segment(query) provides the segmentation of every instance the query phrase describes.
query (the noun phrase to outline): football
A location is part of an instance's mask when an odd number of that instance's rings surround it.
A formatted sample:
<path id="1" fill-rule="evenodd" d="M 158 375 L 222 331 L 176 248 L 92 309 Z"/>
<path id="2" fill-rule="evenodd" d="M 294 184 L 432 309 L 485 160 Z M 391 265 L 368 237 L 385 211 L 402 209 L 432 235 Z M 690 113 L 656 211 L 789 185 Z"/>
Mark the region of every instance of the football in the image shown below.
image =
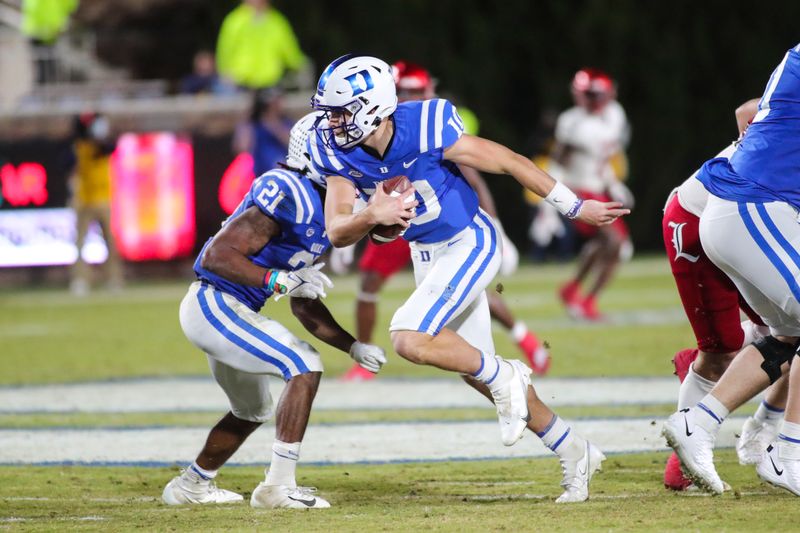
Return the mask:
<path id="1" fill-rule="evenodd" d="M 395 240 L 403 234 L 404 229 L 400 224 L 390 225 L 376 225 L 371 231 L 369 235 L 372 241 L 376 244 L 381 244 L 391 242 Z M 413 185 L 407 176 L 400 175 L 380 182 L 384 191 L 392 196 L 399 196 Z M 415 196 L 410 196 L 411 202 Z"/>

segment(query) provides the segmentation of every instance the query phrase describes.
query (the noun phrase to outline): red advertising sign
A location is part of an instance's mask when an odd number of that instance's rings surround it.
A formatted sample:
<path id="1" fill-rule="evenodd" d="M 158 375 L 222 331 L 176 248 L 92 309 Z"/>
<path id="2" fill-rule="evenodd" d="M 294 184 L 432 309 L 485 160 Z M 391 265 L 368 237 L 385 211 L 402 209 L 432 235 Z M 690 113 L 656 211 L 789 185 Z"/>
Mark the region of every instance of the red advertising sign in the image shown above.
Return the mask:
<path id="1" fill-rule="evenodd" d="M 16 168 L 10 164 L 6 164 L 0 167 L 0 183 L 2 187 L 2 197 L 13 207 L 29 206 L 40 206 L 46 203 L 48 197 L 47 184 L 47 176 L 44 168 L 40 163 L 27 162 L 19 164 Z"/>
<path id="2" fill-rule="evenodd" d="M 152 260 L 167 260 L 185 256 L 192 252 L 196 235 L 194 197 L 193 153 L 190 142 L 171 133 L 149 133 L 145 134 L 125 134 L 119 138 L 117 148 L 112 157 L 112 227 L 120 253 L 126 259 L 135 261 Z"/>

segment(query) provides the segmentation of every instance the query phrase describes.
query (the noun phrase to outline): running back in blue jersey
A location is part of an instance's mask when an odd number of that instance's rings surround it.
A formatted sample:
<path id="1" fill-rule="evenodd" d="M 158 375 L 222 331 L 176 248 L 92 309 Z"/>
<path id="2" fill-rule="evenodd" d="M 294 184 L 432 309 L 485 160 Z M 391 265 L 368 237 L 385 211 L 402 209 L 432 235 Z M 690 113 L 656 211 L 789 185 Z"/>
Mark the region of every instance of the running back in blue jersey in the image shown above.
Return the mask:
<path id="1" fill-rule="evenodd" d="M 733 201 L 754 202 L 784 201 L 800 209 L 800 45 L 787 52 L 782 61 L 772 74 L 758 107 L 758 111 L 737 149 L 729 159 L 711 159 L 703 167 L 697 177 L 713 195 Z"/>
<path id="2" fill-rule="evenodd" d="M 277 222 L 282 234 L 271 239 L 265 247 L 249 259 L 257 265 L 267 268 L 286 270 L 296 270 L 310 265 L 331 246 L 325 231 L 322 199 L 312 181 L 291 170 L 275 169 L 264 174 L 255 180 L 247 194 L 237 208 L 225 222 L 232 220 L 254 205 L 263 213 Z M 231 294 L 257 312 L 273 293 L 265 288 L 244 286 L 229 281 L 201 267 L 201 258 L 212 239 L 208 239 L 194 265 L 194 270 L 198 278 L 206 281 L 221 291 Z"/>
<path id="3" fill-rule="evenodd" d="M 394 133 L 382 160 L 358 146 L 347 150 L 326 145 L 319 131 L 309 136 L 308 146 L 314 168 L 322 175 L 336 175 L 349 179 L 364 196 L 371 196 L 380 182 L 399 175 L 406 175 L 414 185 L 418 202 L 417 216 L 410 221 L 411 226 L 404 234 L 405 240 L 432 243 L 447 240 L 470 224 L 478 210 L 478 196 L 463 177 L 455 164 L 443 159 L 443 152 L 462 136 L 464 127 L 455 107 L 445 99 L 400 103 L 392 116 L 394 123 Z"/>

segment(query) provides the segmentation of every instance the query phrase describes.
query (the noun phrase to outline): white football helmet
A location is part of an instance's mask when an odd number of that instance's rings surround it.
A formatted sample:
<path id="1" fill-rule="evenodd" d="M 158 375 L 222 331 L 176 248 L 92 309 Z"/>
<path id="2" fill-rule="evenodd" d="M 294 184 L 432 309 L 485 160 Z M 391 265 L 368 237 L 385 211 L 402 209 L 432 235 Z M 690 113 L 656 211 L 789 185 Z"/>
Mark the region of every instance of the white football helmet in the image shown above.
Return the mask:
<path id="1" fill-rule="evenodd" d="M 290 132 L 290 136 L 288 152 L 286 160 L 287 165 L 292 168 L 300 171 L 304 171 L 304 175 L 322 187 L 326 187 L 326 182 L 323 176 L 316 172 L 311 162 L 311 157 L 306 148 L 309 135 L 314 131 L 318 123 L 327 124 L 327 122 L 324 118 L 325 113 L 321 111 L 316 111 L 306 115 L 296 122 Z"/>
<path id="2" fill-rule="evenodd" d="M 342 148 L 350 148 L 360 143 L 379 126 L 382 120 L 392 114 L 398 105 L 395 84 L 391 67 L 385 62 L 375 57 L 346 55 L 335 60 L 326 68 L 319 80 L 316 93 L 312 98 L 312 107 L 327 112 L 326 118 L 330 117 L 330 112 L 343 113 L 344 123 L 334 128 L 327 126 L 322 128 L 317 124 L 317 129 L 321 131 L 323 140 L 329 145 L 335 144 Z"/>

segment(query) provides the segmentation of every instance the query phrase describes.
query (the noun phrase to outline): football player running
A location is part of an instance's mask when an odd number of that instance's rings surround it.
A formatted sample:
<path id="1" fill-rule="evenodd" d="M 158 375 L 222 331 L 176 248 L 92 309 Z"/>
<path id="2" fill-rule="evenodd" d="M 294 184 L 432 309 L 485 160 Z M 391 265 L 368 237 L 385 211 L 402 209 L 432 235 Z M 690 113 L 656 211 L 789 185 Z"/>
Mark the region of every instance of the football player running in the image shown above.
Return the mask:
<path id="1" fill-rule="evenodd" d="M 376 320 L 378 296 L 385 283 L 395 274 L 407 265 L 411 258 L 408 242 L 402 238 L 379 245 L 368 239 L 362 256 L 358 264 L 361 285 L 356 304 L 356 336 L 360 342 L 371 343 Z M 552 359 L 547 349 L 521 319 L 517 320 L 501 296 L 492 290 L 487 290 L 490 315 L 505 328 L 524 355 L 534 373 L 538 375 L 546 375 Z M 405 61 L 398 61 L 392 65 L 399 102 L 431 99 L 435 97 L 435 83 L 427 70 L 415 64 Z M 477 193 L 480 207 L 491 217 L 499 229 L 503 244 L 502 249 L 503 253 L 500 271 L 504 275 L 509 275 L 517 268 L 519 257 L 518 252 L 500 225 L 494 200 L 484 180 L 477 171 L 469 167 L 460 167 L 459 171 Z M 347 380 L 370 380 L 376 375 L 367 371 L 355 363 L 343 378 Z"/>
<path id="2" fill-rule="evenodd" d="M 334 247 L 354 244 L 379 225 L 399 225 L 405 228 L 404 238 L 410 242 L 417 288 L 393 316 L 390 329 L 395 352 L 412 362 L 457 372 L 496 404 L 503 444 L 511 446 L 521 438 L 526 427 L 537 433 L 544 443 L 561 458 L 564 491 L 557 502 L 571 502 L 587 500 L 589 480 L 605 458 L 601 451 L 581 437 L 539 400 L 530 384 L 530 369 L 519 361 L 508 361 L 495 354 L 485 289 L 497 272 L 500 264 L 499 233 L 491 218 L 478 208 L 477 195 L 460 173 L 457 165 L 465 165 L 488 173 L 511 174 L 524 186 L 541 195 L 569 217 L 600 225 L 608 224 L 627 212 L 618 204 L 579 200 L 574 193 L 537 168 L 529 159 L 491 141 L 463 134 L 463 124 L 453 104 L 443 99 L 398 103 L 390 66 L 378 58 L 363 56 L 344 56 L 331 63 L 321 75 L 312 105 L 326 112 L 329 123 L 318 125 L 316 134 L 308 138 L 314 169 L 327 176 L 328 188 L 325 209 L 326 229 Z M 380 182 L 398 175 L 406 175 L 414 186 L 396 197 L 385 192 Z M 356 194 L 371 196 L 368 206 L 357 214 L 352 211 Z"/>
<path id="3" fill-rule="evenodd" d="M 790 365 L 796 356 L 800 331 L 800 254 L 800 229 L 797 222 L 800 205 L 800 160 L 800 49 L 800 44 L 787 52 L 769 80 L 755 116 L 734 153 L 729 158 L 714 158 L 704 164 L 697 176 L 709 192 L 709 199 L 700 219 L 699 235 L 704 251 L 711 261 L 731 278 L 746 301 L 770 328 L 770 334 L 741 350 L 716 385 L 697 405 L 674 413 L 665 423 L 663 433 L 689 475 L 698 486 L 713 493 L 721 493 L 724 485 L 713 464 L 713 449 L 720 425 L 730 412 L 789 371 L 789 393 L 782 427 L 776 443 L 769 446 L 757 469 L 758 475 L 770 483 L 800 495 L 800 364 Z"/>
<path id="4" fill-rule="evenodd" d="M 323 369 L 318 351 L 292 334 L 284 326 L 258 313 L 270 296 L 289 296 L 292 312 L 309 332 L 319 339 L 347 353 L 367 369 L 376 373 L 386 360 L 382 348 L 359 343 L 337 323 L 321 300 L 331 283 L 313 262 L 329 248 L 323 213 L 324 181 L 308 167 L 304 149 L 310 128 L 321 113 L 313 113 L 300 120 L 291 131 L 287 167 L 272 170 L 257 178 L 235 212 L 224 223 L 221 230 L 207 242 L 195 263 L 196 278 L 180 306 L 180 323 L 188 339 L 206 354 L 213 376 L 230 400 L 231 409 L 210 432 L 204 447 L 192 465 L 166 485 L 161 499 L 169 505 L 236 502 L 243 499 L 241 495 L 216 487 L 213 480 L 221 466 L 232 456 L 250 434 L 273 415 L 268 376 L 280 377 L 287 383 L 276 410 L 276 434 L 266 479 L 253 490 L 250 503 L 253 507 L 306 509 L 331 507 L 310 488 L 296 485 L 295 471 L 306 426 Z"/>
<path id="5" fill-rule="evenodd" d="M 556 145 L 553 152 L 553 160 L 559 164 L 553 168 L 553 175 L 561 174 L 563 183 L 575 190 L 580 198 L 603 201 L 620 200 L 627 206 L 634 204 L 632 194 L 618 178 L 612 163 L 613 157 L 624 157 L 623 149 L 629 135 L 629 128 L 624 110 L 616 99 L 616 89 L 613 80 L 605 73 L 596 69 L 583 69 L 574 74 L 571 89 L 575 105 L 558 116 L 555 132 Z M 573 224 L 578 233 L 586 239 L 579 258 L 578 268 L 574 277 L 559 289 L 559 296 L 572 317 L 596 321 L 603 318 L 597 307 L 597 299 L 612 278 L 621 258 L 632 253 L 628 228 L 622 218 L 604 227 L 589 225 L 578 219 Z M 595 277 L 585 296 L 581 294 L 580 287 L 591 276 Z"/>

